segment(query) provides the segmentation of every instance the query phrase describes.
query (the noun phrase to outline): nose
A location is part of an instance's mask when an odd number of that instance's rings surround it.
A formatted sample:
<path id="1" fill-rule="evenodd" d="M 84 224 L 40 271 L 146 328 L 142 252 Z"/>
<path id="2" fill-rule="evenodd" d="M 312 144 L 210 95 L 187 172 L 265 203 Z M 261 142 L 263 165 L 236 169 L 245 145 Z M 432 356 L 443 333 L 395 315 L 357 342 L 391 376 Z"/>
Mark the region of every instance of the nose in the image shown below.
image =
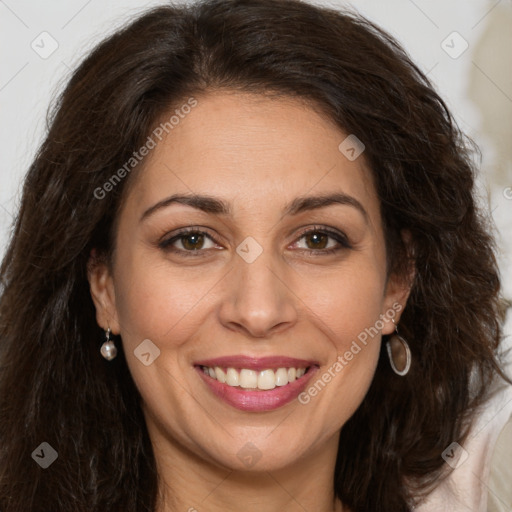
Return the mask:
<path id="1" fill-rule="evenodd" d="M 291 271 L 285 263 L 280 264 L 276 263 L 275 258 L 268 251 L 264 251 L 254 262 L 249 263 L 238 257 L 235 261 L 235 269 L 228 274 L 224 289 L 224 295 L 220 309 L 220 320 L 225 327 L 255 338 L 267 338 L 273 334 L 284 331 L 294 325 L 297 321 L 297 298 L 294 294 L 291 287 L 290 276 Z"/>

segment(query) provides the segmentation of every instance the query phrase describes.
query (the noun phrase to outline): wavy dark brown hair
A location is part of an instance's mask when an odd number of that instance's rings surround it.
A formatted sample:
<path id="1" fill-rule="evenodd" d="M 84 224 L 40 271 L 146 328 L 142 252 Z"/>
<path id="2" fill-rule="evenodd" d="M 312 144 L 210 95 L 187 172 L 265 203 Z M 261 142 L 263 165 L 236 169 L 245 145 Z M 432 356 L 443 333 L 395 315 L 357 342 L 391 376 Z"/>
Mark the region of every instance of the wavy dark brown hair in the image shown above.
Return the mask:
<path id="1" fill-rule="evenodd" d="M 356 134 L 367 146 L 364 154 L 378 192 L 385 229 L 389 272 L 406 276 L 412 255 L 403 245 L 400 231 L 409 230 L 416 272 L 409 300 L 401 320 L 402 334 L 408 339 L 413 355 L 412 369 L 404 378 L 393 374 L 383 351 L 370 390 L 355 414 L 342 428 L 333 485 L 342 502 L 356 512 L 406 512 L 444 477 L 446 467 L 440 453 L 453 441 L 464 443 L 471 421 L 501 374 L 499 348 L 501 336 L 499 281 L 490 224 L 476 207 L 474 187 L 475 167 L 465 138 L 428 80 L 394 39 L 363 17 L 292 0 L 213 0 L 186 6 L 165 5 L 145 13 L 98 45 L 76 70 L 50 114 L 48 132 L 25 179 L 20 207 L 1 269 L 0 332 L 0 510 L 4 512 L 154 512 L 158 494 L 158 476 L 137 390 L 129 373 L 122 347 L 116 360 L 107 363 L 98 352 L 104 333 L 97 324 L 87 278 L 88 259 L 93 247 L 108 260 L 114 248 L 117 216 L 128 186 L 145 165 L 140 165 L 102 200 L 94 195 L 145 141 L 161 117 L 189 97 L 222 90 L 269 94 L 306 100 L 346 133 Z M 58 451 L 58 459 L 45 471 L 31 460 L 31 452 L 45 440 Z"/>

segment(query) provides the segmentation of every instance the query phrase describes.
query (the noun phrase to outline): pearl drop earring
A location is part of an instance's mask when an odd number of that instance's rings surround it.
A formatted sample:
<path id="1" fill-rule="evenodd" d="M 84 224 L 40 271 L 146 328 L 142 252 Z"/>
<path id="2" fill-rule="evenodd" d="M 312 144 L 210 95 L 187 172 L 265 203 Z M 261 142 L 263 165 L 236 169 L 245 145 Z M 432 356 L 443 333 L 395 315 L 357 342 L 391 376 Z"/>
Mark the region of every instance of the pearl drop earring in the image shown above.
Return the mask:
<path id="1" fill-rule="evenodd" d="M 103 357 L 109 361 L 113 360 L 117 354 L 117 349 L 114 343 L 110 338 L 111 331 L 109 327 L 105 332 L 106 338 L 105 342 L 102 345 L 100 351 Z"/>

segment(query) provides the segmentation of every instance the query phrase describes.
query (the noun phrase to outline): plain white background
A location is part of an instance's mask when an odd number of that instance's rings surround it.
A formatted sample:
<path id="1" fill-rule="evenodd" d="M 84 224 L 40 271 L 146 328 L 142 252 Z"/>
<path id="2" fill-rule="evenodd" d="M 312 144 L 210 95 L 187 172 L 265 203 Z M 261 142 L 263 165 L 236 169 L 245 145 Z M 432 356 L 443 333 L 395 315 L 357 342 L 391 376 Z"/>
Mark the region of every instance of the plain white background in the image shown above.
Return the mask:
<path id="1" fill-rule="evenodd" d="M 477 142 L 483 152 L 479 185 L 482 202 L 491 210 L 498 229 L 499 258 L 506 298 L 512 299 L 512 64 L 510 56 L 512 45 L 512 2 L 507 0 L 356 0 L 350 3 L 339 0 L 324 1 L 316 0 L 317 4 L 354 9 L 376 22 L 395 36 L 432 81 L 451 109 L 462 129 Z M 83 56 L 100 40 L 144 9 L 164 3 L 160 1 L 110 0 L 0 0 L 0 100 L 2 120 L 0 128 L 0 258 L 4 253 L 20 196 L 22 180 L 45 133 L 45 116 L 50 102 L 61 89 Z M 506 332 L 512 332 L 512 320 L 509 316 Z"/>

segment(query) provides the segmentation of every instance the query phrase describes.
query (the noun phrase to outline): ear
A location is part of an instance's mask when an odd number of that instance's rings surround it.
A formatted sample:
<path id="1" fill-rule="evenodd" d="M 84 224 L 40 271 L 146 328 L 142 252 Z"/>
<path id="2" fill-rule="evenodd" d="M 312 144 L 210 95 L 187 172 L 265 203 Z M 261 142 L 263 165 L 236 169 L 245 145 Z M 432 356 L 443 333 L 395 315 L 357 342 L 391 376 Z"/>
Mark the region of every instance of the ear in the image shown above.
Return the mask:
<path id="1" fill-rule="evenodd" d="M 381 317 L 384 323 L 382 334 L 392 334 L 399 323 L 400 318 L 405 307 L 410 294 L 416 271 L 412 237 L 409 231 L 403 230 L 401 233 L 402 239 L 405 244 L 408 264 L 405 273 L 401 274 L 392 273 L 388 278 L 385 292 Z"/>
<path id="2" fill-rule="evenodd" d="M 110 328 L 114 335 L 119 334 L 120 330 L 115 300 L 115 291 L 113 279 L 109 266 L 103 257 L 99 256 L 97 251 L 94 248 L 91 252 L 87 265 L 87 272 L 91 295 L 93 301 L 96 309 L 96 317 L 98 325 L 104 329 Z"/>

